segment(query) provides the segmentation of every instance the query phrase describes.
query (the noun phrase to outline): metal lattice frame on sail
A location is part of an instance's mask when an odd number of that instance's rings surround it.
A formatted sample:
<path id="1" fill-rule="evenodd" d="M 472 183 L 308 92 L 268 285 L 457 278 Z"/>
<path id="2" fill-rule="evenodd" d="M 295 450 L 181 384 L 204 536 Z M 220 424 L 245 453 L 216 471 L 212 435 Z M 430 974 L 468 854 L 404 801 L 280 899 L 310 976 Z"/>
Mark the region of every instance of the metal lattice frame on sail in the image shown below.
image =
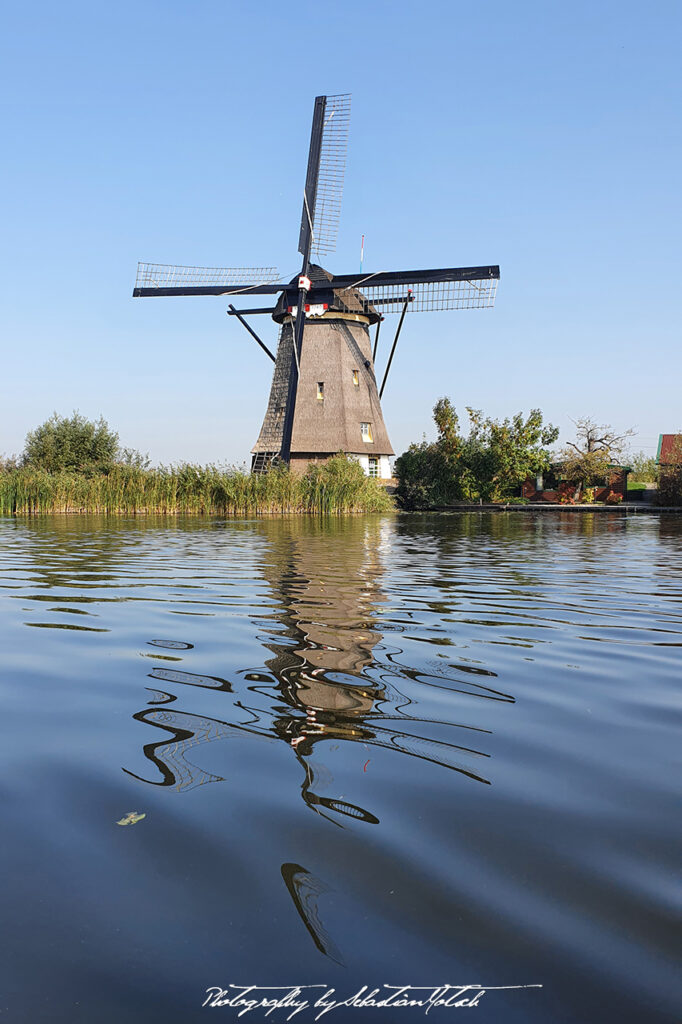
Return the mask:
<path id="1" fill-rule="evenodd" d="M 326 96 L 326 101 L 315 206 L 311 213 L 313 224 L 313 254 L 319 258 L 335 251 L 343 190 L 350 119 L 351 98 L 350 94 Z"/>
<path id="2" fill-rule="evenodd" d="M 411 285 L 391 284 L 374 286 L 364 285 L 359 288 L 365 310 L 374 307 L 383 314 L 391 312 L 400 312 L 408 298 L 407 311 L 422 312 L 458 309 L 489 308 L 494 305 L 498 280 L 494 278 L 480 281 L 446 281 L 424 282 Z"/>
<path id="3" fill-rule="evenodd" d="M 204 287 L 211 286 L 216 287 L 243 288 L 246 292 L 251 287 L 267 284 L 275 284 L 280 281 L 280 274 L 275 267 L 253 268 L 216 268 L 167 265 L 139 262 L 137 272 L 135 288 L 178 288 L 191 286 Z"/>

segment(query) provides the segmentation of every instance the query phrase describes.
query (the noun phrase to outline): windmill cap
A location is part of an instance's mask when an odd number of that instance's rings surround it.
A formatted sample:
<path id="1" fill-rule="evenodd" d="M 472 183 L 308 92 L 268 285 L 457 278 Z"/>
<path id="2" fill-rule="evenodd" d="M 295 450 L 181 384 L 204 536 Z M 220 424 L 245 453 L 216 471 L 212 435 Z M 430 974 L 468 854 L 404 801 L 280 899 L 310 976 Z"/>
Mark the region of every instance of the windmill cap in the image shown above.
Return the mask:
<path id="1" fill-rule="evenodd" d="M 363 295 L 361 289 L 349 288 L 332 289 L 331 284 L 334 276 L 319 265 L 311 264 L 307 273 L 312 286 L 306 297 L 306 304 L 312 306 L 326 306 L 325 318 L 330 319 L 333 313 L 350 314 L 361 317 L 369 324 L 377 323 L 382 317 Z M 296 275 L 289 283 L 285 291 L 281 295 L 272 315 L 275 322 L 282 323 L 291 313 L 291 308 L 298 305 L 299 290 L 298 292 L 299 275 Z"/>

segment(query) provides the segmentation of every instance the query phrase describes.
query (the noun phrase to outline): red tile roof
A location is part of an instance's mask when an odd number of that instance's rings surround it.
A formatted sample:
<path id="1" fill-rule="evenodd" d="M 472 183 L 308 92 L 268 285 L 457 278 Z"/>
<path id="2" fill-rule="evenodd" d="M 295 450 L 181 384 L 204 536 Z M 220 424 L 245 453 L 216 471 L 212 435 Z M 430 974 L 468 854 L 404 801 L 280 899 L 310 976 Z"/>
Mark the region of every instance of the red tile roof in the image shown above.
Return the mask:
<path id="1" fill-rule="evenodd" d="M 660 434 L 659 441 L 657 460 L 660 465 L 673 464 L 679 463 L 682 459 L 682 434 Z"/>

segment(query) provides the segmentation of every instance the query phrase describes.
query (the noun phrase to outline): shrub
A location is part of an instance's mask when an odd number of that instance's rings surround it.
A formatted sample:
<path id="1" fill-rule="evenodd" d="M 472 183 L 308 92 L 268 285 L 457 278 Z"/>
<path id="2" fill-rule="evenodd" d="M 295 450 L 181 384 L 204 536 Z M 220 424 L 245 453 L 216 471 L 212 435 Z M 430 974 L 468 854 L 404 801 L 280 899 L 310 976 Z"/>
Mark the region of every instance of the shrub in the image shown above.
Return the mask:
<path id="1" fill-rule="evenodd" d="M 659 472 L 659 477 L 657 493 L 657 504 L 665 506 L 678 506 L 682 505 L 682 466 L 670 465 L 672 466 L 661 466 Z"/>
<path id="2" fill-rule="evenodd" d="M 90 421 L 75 411 L 71 417 L 61 417 L 55 412 L 48 420 L 27 434 L 20 464 L 53 473 L 64 471 L 87 473 L 92 472 L 105 472 L 117 463 L 137 468 L 146 468 L 149 460 L 133 449 L 120 449 L 118 433 L 110 429 L 106 421 L 101 417 L 96 421 Z"/>

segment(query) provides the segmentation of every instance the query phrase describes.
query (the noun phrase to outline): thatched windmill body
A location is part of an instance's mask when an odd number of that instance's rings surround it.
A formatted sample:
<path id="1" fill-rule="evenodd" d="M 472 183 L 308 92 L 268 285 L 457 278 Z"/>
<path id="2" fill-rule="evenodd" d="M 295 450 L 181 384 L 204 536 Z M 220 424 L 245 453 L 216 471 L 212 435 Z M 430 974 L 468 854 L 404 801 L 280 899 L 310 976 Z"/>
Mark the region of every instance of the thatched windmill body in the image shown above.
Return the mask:
<path id="1" fill-rule="evenodd" d="M 493 306 L 500 267 L 491 266 L 333 275 L 316 262 L 334 251 L 340 211 L 350 110 L 349 95 L 316 97 L 315 103 L 299 240 L 302 263 L 300 275 L 283 283 L 274 268 L 198 268 L 139 263 L 134 297 L 194 295 L 242 296 L 280 295 L 274 306 L 237 309 L 230 304 L 229 314 L 237 317 L 275 364 L 269 400 L 259 437 L 252 451 L 252 470 L 261 473 L 280 460 L 300 472 L 312 461 L 322 461 L 341 450 L 357 458 L 367 474 L 381 478 L 391 477 L 389 458 L 393 453 L 381 410 L 381 399 L 406 312 Z M 380 326 L 386 313 L 399 313 L 399 320 L 381 386 L 376 383 L 375 364 Z M 277 355 L 273 354 L 244 318 L 248 315 L 269 313 L 280 327 Z M 369 328 L 375 324 L 376 330 L 373 348 Z"/>

